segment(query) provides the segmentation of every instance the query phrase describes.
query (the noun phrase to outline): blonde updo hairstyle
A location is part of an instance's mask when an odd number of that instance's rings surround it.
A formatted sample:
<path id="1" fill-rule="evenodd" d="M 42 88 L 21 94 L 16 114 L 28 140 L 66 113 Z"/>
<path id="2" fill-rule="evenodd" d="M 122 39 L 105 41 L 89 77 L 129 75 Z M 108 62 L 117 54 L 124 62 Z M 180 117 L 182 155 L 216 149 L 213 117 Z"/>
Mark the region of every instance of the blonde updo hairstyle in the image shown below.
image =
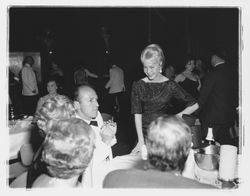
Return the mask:
<path id="1" fill-rule="evenodd" d="M 154 61 L 159 62 L 159 66 L 160 65 L 162 69 L 164 69 L 165 63 L 165 59 L 163 51 L 159 45 L 155 44 L 151 44 L 149 45 L 142 51 L 141 56 L 141 62 L 144 63 L 146 61 Z"/>

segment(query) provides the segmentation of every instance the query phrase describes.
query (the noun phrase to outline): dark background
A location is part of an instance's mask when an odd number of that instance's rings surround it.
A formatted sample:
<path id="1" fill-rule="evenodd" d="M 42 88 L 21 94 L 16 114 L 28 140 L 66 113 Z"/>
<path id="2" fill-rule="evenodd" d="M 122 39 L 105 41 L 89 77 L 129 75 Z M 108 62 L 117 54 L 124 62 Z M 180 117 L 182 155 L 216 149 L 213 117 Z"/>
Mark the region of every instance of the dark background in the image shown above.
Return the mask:
<path id="1" fill-rule="evenodd" d="M 177 73 L 183 70 L 188 54 L 201 58 L 208 67 L 210 63 L 209 51 L 218 45 L 222 45 L 228 50 L 231 63 L 238 67 L 239 49 L 239 42 L 240 10 L 237 8 L 198 8 L 140 7 L 67 7 L 9 7 L 8 13 L 9 52 L 40 52 L 41 58 L 42 80 L 44 82 L 49 69 L 49 64 L 52 59 L 58 63 L 65 73 L 65 86 L 66 92 L 71 92 L 73 84 L 73 74 L 75 69 L 80 65 L 84 65 L 91 71 L 101 75 L 108 73 L 107 62 L 108 56 L 112 57 L 117 65 L 123 68 L 125 73 L 126 91 L 124 106 L 124 111 L 120 116 L 123 120 L 118 123 L 118 140 L 123 141 L 133 147 L 136 139 L 136 133 L 132 115 L 130 115 L 130 92 L 132 82 L 144 76 L 140 59 L 140 54 L 144 47 L 150 43 L 157 43 L 162 47 L 166 58 L 166 65 L 173 65 Z M 110 45 L 109 56 L 105 53 L 107 49 L 101 33 L 101 27 L 106 27 L 110 36 Z M 45 40 L 53 40 L 51 47 L 45 47 Z M 101 79 L 97 81 L 97 86 L 104 86 L 105 80 Z M 100 107 L 100 112 L 105 104 L 99 99 Z M 98 93 L 102 92 L 99 87 Z M 52 50 L 52 54 L 48 53 Z M 129 153 L 124 151 L 124 154 Z"/>
<path id="2" fill-rule="evenodd" d="M 203 58 L 209 65 L 209 51 L 218 44 L 223 45 L 230 50 L 232 59 L 236 62 L 238 58 L 239 28 L 239 8 L 158 8 L 108 7 L 80 7 L 10 7 L 9 12 L 9 48 L 10 52 L 23 51 L 36 51 L 41 52 L 43 47 L 43 40 L 46 31 L 50 31 L 54 39 L 53 48 L 53 57 L 62 67 L 66 72 L 78 64 L 83 62 L 88 65 L 90 69 L 98 73 L 105 72 L 105 45 L 101 35 L 101 27 L 106 26 L 110 34 L 110 52 L 116 61 L 129 75 L 131 80 L 137 79 L 142 76 L 142 72 L 140 58 L 140 54 L 143 48 L 149 43 L 157 43 L 163 48 L 166 58 L 166 65 L 172 65 L 176 68 L 177 72 L 181 71 L 185 63 L 187 55 L 190 54 Z"/>

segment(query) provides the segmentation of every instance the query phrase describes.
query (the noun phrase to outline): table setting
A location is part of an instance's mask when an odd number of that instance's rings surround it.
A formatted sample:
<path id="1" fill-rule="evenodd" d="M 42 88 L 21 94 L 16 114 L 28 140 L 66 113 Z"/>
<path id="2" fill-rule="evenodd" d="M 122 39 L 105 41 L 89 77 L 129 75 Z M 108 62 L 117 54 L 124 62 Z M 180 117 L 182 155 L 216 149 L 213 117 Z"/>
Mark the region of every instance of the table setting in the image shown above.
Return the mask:
<path id="1" fill-rule="evenodd" d="M 18 157 L 18 153 L 22 145 L 30 143 L 31 130 L 35 127 L 34 126 L 32 123 L 33 117 L 31 116 L 24 116 L 23 118 L 19 119 L 14 119 L 10 120 L 8 124 L 9 132 L 9 156 L 10 160 Z"/>

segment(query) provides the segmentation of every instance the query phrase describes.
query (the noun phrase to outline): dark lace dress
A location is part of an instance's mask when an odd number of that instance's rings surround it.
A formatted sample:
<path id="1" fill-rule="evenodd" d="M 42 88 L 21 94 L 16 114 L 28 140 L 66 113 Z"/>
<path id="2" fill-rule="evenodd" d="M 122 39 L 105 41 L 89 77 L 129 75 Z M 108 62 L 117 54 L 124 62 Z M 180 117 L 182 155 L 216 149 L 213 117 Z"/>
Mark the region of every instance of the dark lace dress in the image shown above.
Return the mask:
<path id="1" fill-rule="evenodd" d="M 175 81 L 171 80 L 159 83 L 149 83 L 142 81 L 144 80 L 140 80 L 133 83 L 132 87 L 131 100 L 131 110 L 132 114 L 142 114 L 142 127 L 144 136 L 146 135 L 146 131 L 147 127 L 153 119 L 154 120 L 157 116 L 164 114 L 168 114 L 167 108 L 170 101 L 172 97 L 174 97 L 179 100 L 185 103 L 186 106 L 192 105 L 195 103 L 195 99 L 189 94 L 184 91 Z"/>

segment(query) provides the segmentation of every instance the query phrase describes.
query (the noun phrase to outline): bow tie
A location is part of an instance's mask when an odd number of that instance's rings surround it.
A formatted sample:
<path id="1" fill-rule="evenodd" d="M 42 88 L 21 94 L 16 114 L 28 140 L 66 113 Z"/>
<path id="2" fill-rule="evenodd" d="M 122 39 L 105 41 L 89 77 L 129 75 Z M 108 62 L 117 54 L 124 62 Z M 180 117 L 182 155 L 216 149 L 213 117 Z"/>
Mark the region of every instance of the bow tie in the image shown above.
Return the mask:
<path id="1" fill-rule="evenodd" d="M 89 125 L 95 126 L 99 126 L 98 125 L 97 121 L 90 121 Z"/>

